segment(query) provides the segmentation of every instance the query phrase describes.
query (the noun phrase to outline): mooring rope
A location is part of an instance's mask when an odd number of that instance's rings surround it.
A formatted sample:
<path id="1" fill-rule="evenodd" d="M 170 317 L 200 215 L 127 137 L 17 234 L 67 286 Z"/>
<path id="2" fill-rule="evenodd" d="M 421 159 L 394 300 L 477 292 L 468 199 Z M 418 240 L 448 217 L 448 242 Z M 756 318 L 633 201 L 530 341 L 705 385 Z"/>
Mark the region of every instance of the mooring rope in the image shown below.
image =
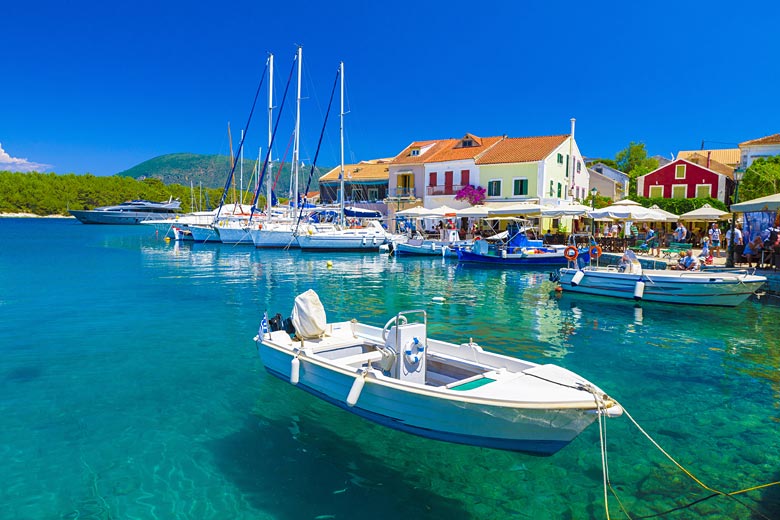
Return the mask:
<path id="1" fill-rule="evenodd" d="M 602 417 L 606 410 L 601 396 L 597 393 L 592 385 L 585 385 L 581 387 L 592 394 L 597 404 L 601 451 L 606 519 L 610 519 L 608 500 L 608 489 L 614 495 L 627 518 L 635 520 L 640 520 L 664 516 L 672 512 L 685 509 L 714 497 L 723 496 L 735 501 L 759 517 L 767 520 L 771 520 L 770 518 L 735 496 L 744 493 L 773 486 L 780 485 L 780 481 L 770 482 L 731 492 L 724 492 L 707 485 L 679 463 L 648 434 L 622 405 L 618 404 L 634 426 L 666 457 L 685 474 L 703 488 L 711 492 L 709 496 L 701 498 L 681 506 L 678 506 L 662 512 L 646 516 L 632 517 L 623 504 L 617 492 L 613 487 L 609 478 L 609 472 L 606 439 L 606 423 Z"/>

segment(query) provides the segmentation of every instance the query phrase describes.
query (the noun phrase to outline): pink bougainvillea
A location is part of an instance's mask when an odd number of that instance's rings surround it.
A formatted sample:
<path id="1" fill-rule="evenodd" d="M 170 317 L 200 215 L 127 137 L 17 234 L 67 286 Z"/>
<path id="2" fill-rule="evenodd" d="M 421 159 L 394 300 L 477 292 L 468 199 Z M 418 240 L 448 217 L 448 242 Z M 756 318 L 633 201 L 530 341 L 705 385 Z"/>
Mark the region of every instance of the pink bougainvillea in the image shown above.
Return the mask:
<path id="1" fill-rule="evenodd" d="M 467 185 L 459 191 L 455 196 L 455 200 L 466 200 L 472 205 L 476 205 L 481 204 L 485 200 L 486 196 L 486 190 L 481 187 L 476 187 L 476 188 L 472 185 Z"/>

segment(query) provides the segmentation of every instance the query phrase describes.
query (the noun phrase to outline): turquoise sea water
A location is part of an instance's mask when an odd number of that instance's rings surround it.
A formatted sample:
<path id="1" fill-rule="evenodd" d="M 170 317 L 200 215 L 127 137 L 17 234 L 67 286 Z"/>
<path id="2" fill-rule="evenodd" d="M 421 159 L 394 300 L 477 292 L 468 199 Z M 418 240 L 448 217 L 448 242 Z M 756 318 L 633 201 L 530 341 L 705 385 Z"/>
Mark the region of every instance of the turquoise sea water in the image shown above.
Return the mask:
<path id="1" fill-rule="evenodd" d="M 583 296 L 556 296 L 545 272 L 458 267 L 453 260 L 392 258 L 373 254 L 310 254 L 218 245 L 179 245 L 159 239 L 145 226 L 85 226 L 72 220 L 0 219 L 0 478 L 0 519 L 350 519 L 355 518 L 398 519 L 605 518 L 598 427 L 591 426 L 567 448 L 548 458 L 441 443 L 382 428 L 322 402 L 265 373 L 253 342 L 262 312 L 289 314 L 294 295 L 314 287 L 332 319 L 360 319 L 380 326 L 398 310 L 423 307 L 429 312 L 430 336 L 460 343 L 471 337 L 485 347 L 535 361 L 557 363 L 588 378 L 619 400 L 644 429 L 697 478 L 718 490 L 733 491 L 780 479 L 780 307 L 774 299 L 752 300 L 735 309 L 696 309 L 647 304 L 637 310 L 631 303 Z M 654 514 L 710 495 L 669 462 L 624 416 L 607 422 L 609 476 L 626 509 L 635 517 Z M 738 495 L 742 504 L 720 496 L 665 516 L 680 518 L 780 518 L 780 486 Z M 627 518 L 610 495 L 611 518 Z"/>

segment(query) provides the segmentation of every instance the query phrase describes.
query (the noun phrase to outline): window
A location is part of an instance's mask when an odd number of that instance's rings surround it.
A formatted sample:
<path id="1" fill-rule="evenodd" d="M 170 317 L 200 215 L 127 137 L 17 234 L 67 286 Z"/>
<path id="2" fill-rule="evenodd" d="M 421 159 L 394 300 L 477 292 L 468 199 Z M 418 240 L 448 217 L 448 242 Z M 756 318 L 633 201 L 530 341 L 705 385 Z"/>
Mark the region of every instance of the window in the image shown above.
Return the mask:
<path id="1" fill-rule="evenodd" d="M 429 175 L 429 186 L 436 186 L 437 184 L 437 172 L 430 172 Z"/>
<path id="2" fill-rule="evenodd" d="M 501 194 L 501 180 L 492 180 L 488 182 L 487 196 L 492 197 L 499 197 Z"/>
<path id="3" fill-rule="evenodd" d="M 672 186 L 672 198 L 686 198 L 687 186 L 685 185 L 676 185 Z"/>
<path id="4" fill-rule="evenodd" d="M 518 178 L 513 180 L 513 196 L 519 196 L 528 195 L 528 180 L 525 178 Z"/>
<path id="5" fill-rule="evenodd" d="M 374 202 L 378 200 L 379 196 L 379 190 L 376 188 L 371 188 L 369 189 L 368 190 L 368 200 L 372 202 Z"/>
<path id="6" fill-rule="evenodd" d="M 560 198 L 561 198 L 562 194 L 562 185 L 563 184 L 559 183 L 557 185 L 557 197 Z"/>
<path id="7" fill-rule="evenodd" d="M 557 155 L 557 163 L 559 164 L 563 164 L 563 155 L 559 153 Z"/>
<path id="8" fill-rule="evenodd" d="M 473 147 L 474 145 L 474 141 L 470 139 L 464 139 L 462 142 L 462 147 Z"/>
<path id="9" fill-rule="evenodd" d="M 711 184 L 700 184 L 696 186 L 696 197 L 701 198 L 710 197 L 711 193 Z"/>
<path id="10" fill-rule="evenodd" d="M 462 170 L 461 173 L 461 186 L 465 186 L 469 185 L 470 181 L 470 171 L 468 170 Z"/>
<path id="11" fill-rule="evenodd" d="M 581 171 L 581 164 L 582 164 L 578 159 L 576 169 L 577 173 L 580 173 Z"/>
<path id="12" fill-rule="evenodd" d="M 649 187 L 649 198 L 663 198 L 664 188 L 663 186 L 659 185 L 654 185 Z"/>
<path id="13" fill-rule="evenodd" d="M 686 169 L 686 165 L 684 164 L 679 164 L 675 166 L 675 179 L 684 179 L 685 177 Z"/>
<path id="14" fill-rule="evenodd" d="M 554 193 L 554 181 L 551 180 L 550 182 L 549 195 L 551 197 L 553 197 Z"/>
<path id="15" fill-rule="evenodd" d="M 420 149 L 418 148 L 412 148 L 410 152 L 410 156 L 415 157 L 420 155 Z"/>

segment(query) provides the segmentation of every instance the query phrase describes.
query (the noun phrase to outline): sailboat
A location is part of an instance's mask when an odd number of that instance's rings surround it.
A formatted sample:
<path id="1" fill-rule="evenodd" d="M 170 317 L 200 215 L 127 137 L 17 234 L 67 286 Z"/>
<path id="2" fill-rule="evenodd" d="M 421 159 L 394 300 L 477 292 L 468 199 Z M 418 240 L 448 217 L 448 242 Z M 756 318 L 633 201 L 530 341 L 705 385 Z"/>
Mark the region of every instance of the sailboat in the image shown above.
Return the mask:
<path id="1" fill-rule="evenodd" d="M 364 219 L 362 225 L 355 224 L 351 226 L 346 225 L 344 204 L 345 200 L 344 146 L 344 65 L 341 61 L 340 66 L 340 95 L 341 99 L 340 116 L 340 157 L 341 155 L 339 220 L 338 224 L 326 224 L 312 225 L 303 230 L 298 230 L 297 242 L 300 248 L 305 251 L 378 251 L 381 246 L 389 241 L 390 236 L 377 219 Z"/>
<path id="2" fill-rule="evenodd" d="M 266 189 L 266 213 L 265 218 L 256 223 L 250 223 L 249 235 L 256 248 L 279 248 L 298 247 L 294 234 L 296 224 L 298 196 L 299 149 L 301 86 L 302 60 L 302 47 L 299 46 L 296 57 L 297 63 L 297 101 L 294 136 L 292 170 L 293 197 L 291 206 L 284 211 L 272 209 L 272 175 L 268 174 Z M 272 82 L 269 83 L 268 98 L 269 153 L 272 145 L 272 131 L 271 133 L 273 104 L 272 93 Z M 271 77 L 273 77 L 273 54 L 269 58 Z"/>

